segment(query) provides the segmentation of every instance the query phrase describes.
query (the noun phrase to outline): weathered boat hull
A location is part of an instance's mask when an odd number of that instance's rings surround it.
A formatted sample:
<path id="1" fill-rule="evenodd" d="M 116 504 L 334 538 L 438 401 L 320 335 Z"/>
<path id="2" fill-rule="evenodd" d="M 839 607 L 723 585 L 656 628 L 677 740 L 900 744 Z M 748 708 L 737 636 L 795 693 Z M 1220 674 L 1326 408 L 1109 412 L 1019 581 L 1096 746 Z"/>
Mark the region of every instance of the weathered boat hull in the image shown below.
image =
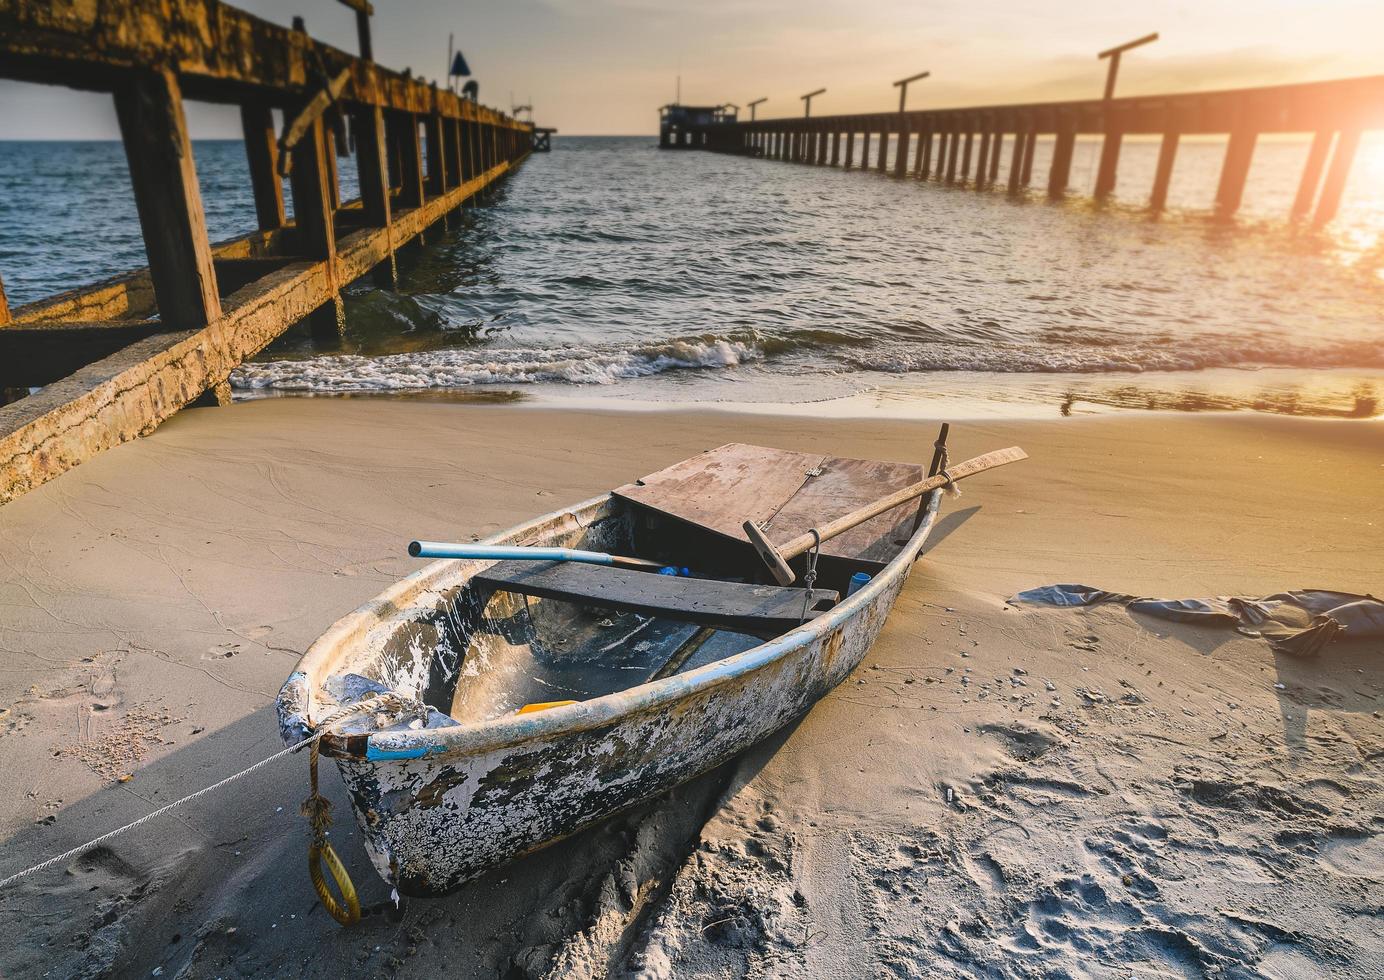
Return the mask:
<path id="1" fill-rule="evenodd" d="M 538 713 L 449 728 L 378 733 L 323 745 L 343 774 L 368 852 L 380 874 L 406 895 L 435 895 L 449 891 L 501 863 L 554 842 L 711 769 L 799 717 L 858 666 L 881 629 L 933 524 L 937 502 L 934 495 L 922 524 L 896 556 L 867 586 L 823 615 L 774 640 L 688 672 L 591 700 Z M 419 622 L 445 608 L 469 577 L 489 563 L 435 563 L 345 620 L 317 642 L 281 692 L 278 716 L 286 740 L 295 742 L 311 730 L 309 697 L 327 669 L 341 670 L 343 650 L 379 640 L 375 631 L 397 629 L 412 616 Z M 616 505 L 601 498 L 495 537 L 492 542 L 591 546 Z M 423 684 L 402 664 L 396 690 Z"/>

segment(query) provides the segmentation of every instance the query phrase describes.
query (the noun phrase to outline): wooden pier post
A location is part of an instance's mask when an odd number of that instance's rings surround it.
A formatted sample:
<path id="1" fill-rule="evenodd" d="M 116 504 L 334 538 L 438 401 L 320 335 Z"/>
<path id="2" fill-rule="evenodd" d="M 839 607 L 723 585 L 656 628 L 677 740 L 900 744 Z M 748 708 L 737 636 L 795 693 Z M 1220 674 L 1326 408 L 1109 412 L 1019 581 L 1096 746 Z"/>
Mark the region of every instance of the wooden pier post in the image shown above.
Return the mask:
<path id="1" fill-rule="evenodd" d="M 986 183 L 986 179 L 988 174 L 991 142 L 991 132 L 987 128 L 981 134 L 974 185 L 976 190 L 984 190 Z"/>
<path id="2" fill-rule="evenodd" d="M 1333 135 L 1331 130 L 1318 130 L 1314 135 L 1291 211 L 1291 219 L 1295 221 L 1304 217 L 1311 209 L 1317 194 L 1326 158 L 1331 146 Z"/>
<path id="3" fill-rule="evenodd" d="M 847 170 L 852 169 L 854 161 L 854 147 L 855 135 L 854 130 L 849 130 L 846 135 L 845 146 L 844 169 Z"/>
<path id="4" fill-rule="evenodd" d="M 1021 130 L 1015 133 L 1014 145 L 1011 154 L 1010 167 L 1007 185 L 1007 194 L 1016 195 L 1020 192 L 1022 173 L 1028 134 Z"/>
<path id="5" fill-rule="evenodd" d="M 1104 136 L 1094 191 L 1094 197 L 1097 202 L 1103 202 L 1109 197 L 1116 185 L 1118 161 L 1122 143 L 1123 134 L 1114 123 L 1108 122 Z"/>
<path id="6" fill-rule="evenodd" d="M 970 177 L 973 146 L 973 139 L 972 124 L 968 121 L 966 125 L 966 131 L 964 135 L 964 148 L 962 158 L 960 174 L 960 181 L 964 184 Z"/>
<path id="7" fill-rule="evenodd" d="M 448 190 L 455 188 L 461 183 L 461 169 L 458 136 L 458 120 L 445 117 L 442 121 L 442 146 L 445 163 L 444 173 Z"/>
<path id="8" fill-rule="evenodd" d="M 1064 197 L 1069 183 L 1076 133 L 1076 124 L 1072 118 L 1064 118 L 1059 122 L 1048 184 L 1048 197 L 1053 200 L 1058 200 Z"/>
<path id="9" fill-rule="evenodd" d="M 835 167 L 839 166 L 841 145 L 841 134 L 839 129 L 835 129 L 832 134 L 831 141 L 830 166 Z"/>
<path id="10" fill-rule="evenodd" d="M 953 121 L 950 125 L 947 143 L 947 156 L 945 176 L 946 183 L 955 184 L 959 152 L 960 133 L 958 124 Z"/>
<path id="11" fill-rule="evenodd" d="M 887 169 L 887 157 L 889 141 L 889 131 L 887 126 L 881 125 L 879 133 L 879 146 L 876 167 L 880 173 L 885 173 Z"/>
<path id="12" fill-rule="evenodd" d="M 926 180 L 929 174 L 932 136 L 932 130 L 931 126 L 926 126 L 920 134 L 918 140 L 915 154 L 914 169 L 915 178 L 919 180 Z"/>
<path id="13" fill-rule="evenodd" d="M 268 105 L 260 103 L 241 104 L 240 114 L 255 207 L 258 229 L 268 231 L 283 227 L 286 222 L 282 183 L 278 170 L 278 147 L 272 112 Z"/>
<path id="14" fill-rule="evenodd" d="M 1036 149 L 1037 131 L 1036 127 L 1028 130 L 1024 143 L 1025 147 L 1020 186 L 1025 189 L 1030 185 L 1033 165 Z"/>
<path id="15" fill-rule="evenodd" d="M 363 224 L 367 227 L 391 228 L 388 156 L 383 109 L 378 106 L 363 106 L 353 114 L 353 126 L 356 138 L 356 152 Z M 395 243 L 390 240 L 387 256 L 373 268 L 372 278 L 377 289 L 396 289 L 398 283 L 397 266 L 394 254 Z"/>
<path id="16" fill-rule="evenodd" d="M 1242 200 L 1244 187 L 1249 171 L 1258 134 L 1255 130 L 1243 127 L 1232 131 L 1227 147 L 1216 196 L 1216 216 L 1222 220 L 1227 220 L 1237 212 Z"/>
<path id="17" fill-rule="evenodd" d="M 172 71 L 166 69 L 135 73 L 115 90 L 114 99 L 160 319 L 173 330 L 202 328 L 220 317 L 221 307 L 205 220 L 178 80 Z"/>
<path id="18" fill-rule="evenodd" d="M 1174 129 L 1163 134 L 1156 169 L 1155 178 L 1150 200 L 1150 208 L 1155 214 L 1165 209 L 1171 177 L 1180 139 L 1180 133 Z"/>
<path id="19" fill-rule="evenodd" d="M 861 144 L 861 159 L 860 170 L 868 170 L 870 165 L 870 139 L 871 135 L 868 129 L 864 129 L 861 135 L 862 139 Z"/>
<path id="20" fill-rule="evenodd" d="M 449 186 L 446 174 L 446 160 L 443 148 L 443 124 L 441 115 L 435 112 L 424 117 L 424 125 L 426 148 L 426 190 L 429 196 L 441 196 Z"/>
<path id="21" fill-rule="evenodd" d="M 997 180 L 1000 161 L 1003 148 L 1004 134 L 1002 130 L 997 127 L 992 137 L 989 172 L 987 176 L 987 186 L 993 187 Z"/>
<path id="22" fill-rule="evenodd" d="M 1361 133 L 1360 129 L 1349 129 L 1340 131 L 1313 220 L 1313 226 L 1319 229 L 1329 223 L 1336 215 L 1359 144 Z"/>
<path id="23" fill-rule="evenodd" d="M 323 123 L 321 118 L 314 120 L 303 137 L 294 148 L 290 184 L 294 210 L 295 250 L 298 254 L 325 262 L 333 289 L 332 298 L 308 315 L 310 331 L 318 339 L 339 339 L 344 325 L 344 312 L 339 295 L 336 271 L 337 260 L 333 209 L 329 184 L 328 154 L 334 151 L 328 145 Z"/>
<path id="24" fill-rule="evenodd" d="M 398 160 L 400 179 L 399 204 L 405 208 L 417 208 L 425 202 L 424 179 L 418 117 L 411 113 L 401 113 L 398 118 L 397 134 Z"/>
<path id="25" fill-rule="evenodd" d="M 903 178 L 907 172 L 908 155 L 910 136 L 910 130 L 907 121 L 901 121 L 897 141 L 894 169 L 894 177 Z"/>
<path id="26" fill-rule="evenodd" d="M 390 194 L 384 113 L 378 105 L 359 108 L 353 115 L 353 127 L 356 138 L 356 151 L 363 220 L 367 227 L 388 227 L 390 223 Z"/>

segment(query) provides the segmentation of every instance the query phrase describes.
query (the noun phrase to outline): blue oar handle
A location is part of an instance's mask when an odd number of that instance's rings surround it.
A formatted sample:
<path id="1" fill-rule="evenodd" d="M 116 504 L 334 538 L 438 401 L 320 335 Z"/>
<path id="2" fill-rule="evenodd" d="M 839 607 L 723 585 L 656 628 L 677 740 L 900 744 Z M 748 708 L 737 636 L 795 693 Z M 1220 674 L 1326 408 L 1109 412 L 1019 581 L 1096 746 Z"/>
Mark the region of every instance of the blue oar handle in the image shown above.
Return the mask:
<path id="1" fill-rule="evenodd" d="M 537 560 L 578 562 L 652 571 L 658 571 L 664 566 L 654 562 L 597 552 L 565 548 L 446 543 L 442 542 L 412 541 L 408 546 L 408 553 L 415 558 L 491 560 Z"/>

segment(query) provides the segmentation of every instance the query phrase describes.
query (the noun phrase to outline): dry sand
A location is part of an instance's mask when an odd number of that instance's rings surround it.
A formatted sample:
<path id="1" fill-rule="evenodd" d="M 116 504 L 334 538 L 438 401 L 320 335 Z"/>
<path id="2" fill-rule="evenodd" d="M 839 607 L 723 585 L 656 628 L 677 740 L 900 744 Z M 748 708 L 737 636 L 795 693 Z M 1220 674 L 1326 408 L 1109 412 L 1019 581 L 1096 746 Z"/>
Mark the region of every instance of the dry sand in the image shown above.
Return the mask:
<path id="1" fill-rule="evenodd" d="M 1384 570 L 1384 427 L 1263 417 L 1128 415 L 1054 421 L 964 423 L 953 429 L 957 458 L 1018 442 L 1033 460 L 974 480 L 945 510 L 936 535 L 866 665 L 789 731 L 652 805 L 492 874 L 444 900 L 411 902 L 401 923 L 380 915 L 343 932 L 318 907 L 304 871 L 306 764 L 300 757 L 0 894 L 0 976 L 177 976 L 814 976 L 1378 976 L 1384 957 L 1384 651 L 1340 643 L 1316 661 L 1292 661 L 1237 633 L 1175 628 L 1109 608 L 1085 612 L 1006 608 L 1004 598 L 1028 586 L 1070 581 L 1147 595 L 1261 594 L 1299 586 L 1379 593 Z M 731 439 L 868 457 L 925 460 L 933 425 L 686 413 L 609 413 L 395 401 L 274 400 L 184 413 L 150 437 L 106 454 L 0 510 L 0 745 L 5 765 L 1 876 L 83 841 L 277 750 L 270 699 L 301 651 L 334 620 L 410 569 L 404 541 L 484 535 Z M 339 782 L 329 766 L 325 782 L 342 818 L 334 838 L 368 903 L 385 895 L 354 838 Z"/>

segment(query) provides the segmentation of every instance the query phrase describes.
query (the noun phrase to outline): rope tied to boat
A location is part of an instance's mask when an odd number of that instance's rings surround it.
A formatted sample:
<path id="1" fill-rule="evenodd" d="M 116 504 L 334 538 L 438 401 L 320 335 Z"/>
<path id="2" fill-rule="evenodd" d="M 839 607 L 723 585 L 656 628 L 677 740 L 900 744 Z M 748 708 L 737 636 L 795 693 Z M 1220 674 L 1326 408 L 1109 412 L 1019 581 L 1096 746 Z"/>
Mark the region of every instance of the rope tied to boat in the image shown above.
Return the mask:
<path id="1" fill-rule="evenodd" d="M 317 726 L 318 730 L 309 741 L 309 763 L 310 793 L 300 806 L 300 812 L 308 821 L 313 834 L 308 853 L 309 875 L 315 891 L 324 908 L 340 925 L 347 926 L 357 923 L 363 914 L 357 893 L 343 863 L 327 839 L 332 820 L 332 804 L 320 793 L 318 770 L 321 738 L 335 725 L 357 714 L 370 710 L 379 714 L 394 715 L 415 714 L 421 722 L 426 720 L 428 708 L 422 701 L 391 692 L 379 692 L 330 714 Z M 339 900 L 328 885 L 322 867 L 323 861 L 340 894 Z M 374 907 L 370 911 L 378 911 L 381 907 Z M 394 896 L 397 905 L 397 892 Z"/>
<path id="2" fill-rule="evenodd" d="M 308 748 L 312 752 L 314 793 L 316 788 L 315 765 L 319 740 L 326 735 L 332 726 L 383 701 L 393 701 L 413 707 L 422 704 L 392 692 L 384 692 L 363 699 L 332 714 L 307 738 L 212 784 L 170 803 L 81 845 L 74 847 L 0 880 L 0 890 L 32 875 L 64 863 L 195 800 L 218 790 L 282 759 Z"/>
<path id="3" fill-rule="evenodd" d="M 822 540 L 820 532 L 815 527 L 808 531 L 813 537 L 814 543 L 807 555 L 804 579 L 804 601 L 800 624 L 805 623 L 812 599 L 815 582 L 817 578 L 817 564 L 820 553 Z"/>

